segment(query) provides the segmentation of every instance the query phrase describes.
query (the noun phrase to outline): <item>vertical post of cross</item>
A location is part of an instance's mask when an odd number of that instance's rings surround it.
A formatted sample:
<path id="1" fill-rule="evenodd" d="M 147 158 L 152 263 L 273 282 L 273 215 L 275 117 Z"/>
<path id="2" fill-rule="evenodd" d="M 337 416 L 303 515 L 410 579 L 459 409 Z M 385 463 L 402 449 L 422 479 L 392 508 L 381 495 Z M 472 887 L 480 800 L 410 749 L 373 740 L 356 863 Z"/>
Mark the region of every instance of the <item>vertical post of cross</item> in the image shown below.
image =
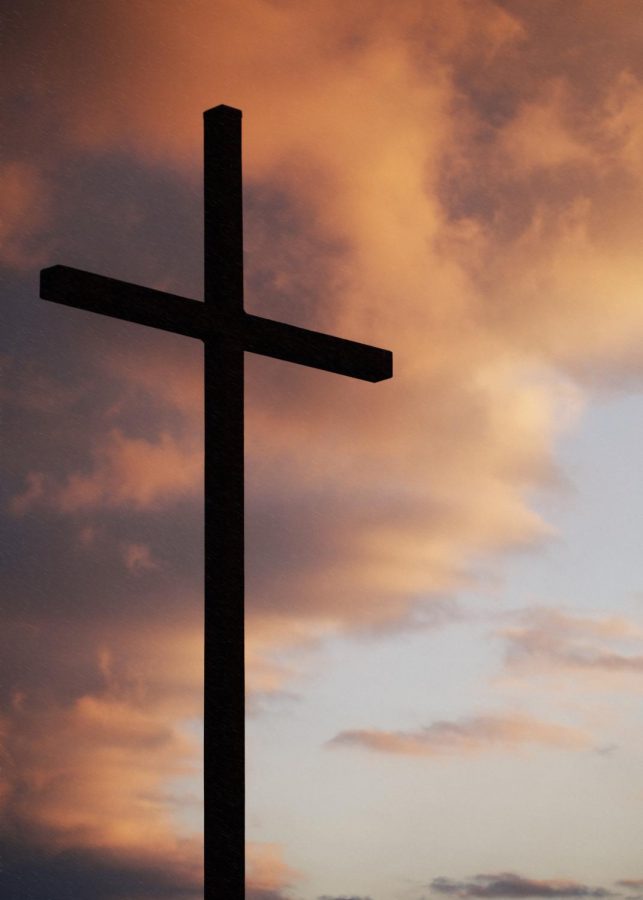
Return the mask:
<path id="1" fill-rule="evenodd" d="M 244 893 L 245 850 L 244 737 L 244 435 L 243 346 L 237 338 L 221 334 L 204 339 L 205 465 L 205 577 L 204 784 L 205 900 L 242 900 Z M 204 299 L 220 321 L 239 319 L 243 314 L 243 278 L 241 112 L 225 105 L 204 112 Z"/>

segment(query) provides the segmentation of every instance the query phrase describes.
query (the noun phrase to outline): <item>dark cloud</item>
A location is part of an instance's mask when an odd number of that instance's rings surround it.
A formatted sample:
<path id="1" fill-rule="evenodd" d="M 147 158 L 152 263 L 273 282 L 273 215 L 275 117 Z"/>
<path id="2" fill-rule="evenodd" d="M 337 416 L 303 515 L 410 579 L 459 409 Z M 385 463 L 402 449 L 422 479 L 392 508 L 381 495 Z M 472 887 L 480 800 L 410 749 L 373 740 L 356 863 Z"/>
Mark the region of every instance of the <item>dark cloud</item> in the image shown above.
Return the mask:
<path id="1" fill-rule="evenodd" d="M 531 879 L 512 873 L 501 873 L 499 874 L 481 874 L 468 881 L 458 881 L 443 877 L 434 878 L 430 886 L 434 892 L 465 898 L 527 898 L 531 897 L 548 898 L 602 898 L 618 896 L 602 887 L 591 887 L 577 882 L 562 880 L 539 880 Z"/>
<path id="2" fill-rule="evenodd" d="M 157 864 L 84 848 L 47 851 L 0 839 L 0 894 L 12 900 L 77 900 L 82 897 L 97 900 L 195 900 L 203 897 L 203 887 L 193 877 L 159 861 Z"/>

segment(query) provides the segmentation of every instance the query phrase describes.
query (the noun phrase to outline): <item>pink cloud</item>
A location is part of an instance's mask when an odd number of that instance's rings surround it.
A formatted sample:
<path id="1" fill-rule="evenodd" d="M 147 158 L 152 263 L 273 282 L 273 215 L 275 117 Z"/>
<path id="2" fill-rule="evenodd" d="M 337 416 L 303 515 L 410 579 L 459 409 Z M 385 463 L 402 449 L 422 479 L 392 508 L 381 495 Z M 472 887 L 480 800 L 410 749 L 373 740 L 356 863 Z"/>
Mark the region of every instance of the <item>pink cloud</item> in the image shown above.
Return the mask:
<path id="1" fill-rule="evenodd" d="M 542 608 L 523 612 L 515 623 L 498 632 L 506 644 L 506 662 L 508 670 L 517 674 L 533 672 L 552 673 L 559 671 L 575 672 L 578 676 L 590 676 L 595 672 L 599 677 L 637 675 L 643 670 L 643 627 L 623 617 L 599 615 L 591 616 L 573 614 L 560 610 Z"/>
<path id="2" fill-rule="evenodd" d="M 283 858 L 283 849 L 279 844 L 251 842 L 246 845 L 246 897 L 250 900 L 287 900 L 288 889 L 301 879 L 301 873 L 286 864 Z"/>
<path id="3" fill-rule="evenodd" d="M 144 544 L 128 543 L 122 547 L 123 558 L 126 568 L 134 574 L 138 574 L 147 571 L 151 571 L 158 568 L 159 564 L 153 557 L 149 546 Z"/>
<path id="4" fill-rule="evenodd" d="M 12 43 L 4 62 L 34 105 L 32 144 L 42 143 L 49 167 L 46 185 L 38 165 L 10 163 L 0 171 L 9 216 L 1 231 L 7 265 L 19 266 L 35 260 L 29 239 L 48 219 L 46 192 L 63 166 L 60 147 L 91 163 L 130 156 L 151 169 L 181 171 L 187 186 L 200 180 L 201 110 L 222 100 L 245 108 L 247 188 L 275 191 L 314 227 L 315 265 L 302 237 L 283 261 L 270 234 L 282 226 L 273 212 L 252 239 L 248 273 L 260 270 L 271 290 L 248 297 L 263 312 L 282 307 L 332 331 L 394 348 L 397 378 L 377 390 L 283 370 L 253 361 L 249 407 L 251 498 L 262 515 L 264 569 L 249 593 L 249 661 L 255 690 L 279 691 L 296 670 L 279 661 L 279 649 L 344 629 L 387 627 L 406 620 L 415 601 L 471 583 L 470 560 L 546 540 L 552 531 L 529 503 L 534 486 L 556 486 L 555 437 L 576 422 L 585 402 L 580 381 L 641 376 L 642 88 L 636 5 L 614 16 L 605 4 L 574 4 L 574 17 L 601 40 L 574 42 L 562 23 L 554 31 L 537 3 L 520 18 L 491 2 L 380 3 L 375 14 L 359 2 L 302 4 L 189 2 L 189 20 L 170 6 L 109 0 L 81 17 L 67 3 L 40 9 L 25 43 Z M 185 713 L 198 715 L 200 634 L 150 637 L 150 622 L 136 624 L 146 642 L 128 644 L 129 622 L 95 663 L 106 686 L 35 712 L 41 699 L 17 684 L 12 711 L 1 727 L 16 767 L 0 783 L 4 803 L 42 828 L 55 829 L 56 841 L 117 847 L 198 869 L 197 843 L 177 843 L 162 785 L 194 751 L 176 723 Z M 65 478 L 26 467 L 25 487 L 12 500 L 15 514 L 48 506 L 69 515 L 158 510 L 180 498 L 200 503 L 199 373 L 186 366 L 166 385 L 163 353 L 142 353 L 131 367 L 115 359 L 95 364 L 118 378 L 135 413 L 137 389 L 156 396 L 163 410 L 182 414 L 182 428 L 141 439 L 120 425 L 94 441 L 86 461 Z M 573 729 L 515 716 L 483 716 L 404 732 L 344 731 L 333 742 L 391 753 L 422 756 L 513 749 L 527 745 L 583 747 L 587 738 Z M 618 626 L 526 622 L 506 638 L 513 650 L 512 664 L 639 673 L 641 653 L 623 651 Z M 290 877 L 274 861 L 255 877 L 254 891 L 283 893 Z M 123 559 L 139 572 L 154 561 L 144 544 L 130 544 Z M 173 282 L 173 259 L 154 259 L 158 286 Z M 71 663 L 80 652 L 76 639 L 68 647 Z M 633 71 L 614 76 L 626 57 Z"/>
<path id="5" fill-rule="evenodd" d="M 158 508 L 164 504 L 186 496 L 195 496 L 202 484 L 203 462 L 202 448 L 195 448 L 190 440 L 180 442 L 168 432 L 162 432 L 156 442 L 141 438 L 127 437 L 119 428 L 113 428 L 104 439 L 104 443 L 93 451 L 94 467 L 89 473 L 73 473 L 61 484 L 46 479 L 44 473 L 30 473 L 26 490 L 12 499 L 11 504 L 14 512 L 21 514 L 36 503 L 45 503 L 65 513 L 109 507 L 143 509 Z"/>
<path id="6" fill-rule="evenodd" d="M 355 746 L 386 754 L 433 757 L 443 755 L 500 750 L 505 751 L 531 744 L 569 749 L 581 749 L 590 746 L 589 737 L 580 731 L 570 727 L 545 722 L 529 717 L 512 714 L 501 716 L 481 716 L 455 722 L 439 721 L 412 732 L 394 732 L 375 729 L 342 731 L 329 742 L 329 746 Z"/>
<path id="7" fill-rule="evenodd" d="M 27 269 L 43 264 L 46 258 L 46 252 L 41 237 L 48 211 L 48 187 L 39 169 L 25 161 L 0 162 L 0 195 L 2 199 L 2 213 L 0 217 L 0 264 L 10 268 Z"/>
<path id="8" fill-rule="evenodd" d="M 63 685 L 58 656 L 52 652 L 39 663 L 49 674 L 49 679 L 33 679 L 23 684 L 18 673 L 14 675 L 13 704 L 0 715 L 2 765 L 0 777 L 0 810 L 16 831 L 5 830 L 5 836 L 30 846 L 34 856 L 67 850 L 90 852 L 118 868 L 137 867 L 163 873 L 191 892 L 202 883 L 202 845 L 199 810 L 189 810 L 192 828 L 185 826 L 187 807 L 195 802 L 184 789 L 179 799 L 171 786 L 177 780 L 199 784 L 202 763 L 200 741 L 184 723 L 200 716 L 202 683 L 202 635 L 198 625 L 165 628 L 153 623 L 146 633 L 114 625 L 94 629 L 92 625 L 57 631 L 56 652 L 64 657 L 65 674 L 78 670 L 77 681 L 87 687 L 69 700 L 69 685 Z M 94 653 L 93 672 L 81 671 Z M 86 652 L 78 653 L 79 639 Z M 51 642 L 51 626 L 45 626 Z"/>

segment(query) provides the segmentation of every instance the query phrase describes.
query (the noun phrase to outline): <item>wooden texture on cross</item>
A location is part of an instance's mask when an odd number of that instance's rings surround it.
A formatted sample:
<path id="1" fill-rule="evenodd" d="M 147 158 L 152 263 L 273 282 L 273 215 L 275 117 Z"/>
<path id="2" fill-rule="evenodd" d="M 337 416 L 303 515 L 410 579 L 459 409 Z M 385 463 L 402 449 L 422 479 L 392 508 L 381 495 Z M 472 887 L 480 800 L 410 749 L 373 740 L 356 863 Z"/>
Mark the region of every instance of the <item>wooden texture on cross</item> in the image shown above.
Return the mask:
<path id="1" fill-rule="evenodd" d="M 205 489 L 205 536 L 204 807 L 205 900 L 241 900 L 244 896 L 245 817 L 244 764 L 244 351 L 251 352 L 373 382 L 392 377 L 392 354 L 388 351 L 248 314 L 243 310 L 243 261 L 241 111 L 227 106 L 218 106 L 204 113 L 204 303 L 64 266 L 53 266 L 41 271 L 41 294 L 42 299 L 204 340 Z"/>

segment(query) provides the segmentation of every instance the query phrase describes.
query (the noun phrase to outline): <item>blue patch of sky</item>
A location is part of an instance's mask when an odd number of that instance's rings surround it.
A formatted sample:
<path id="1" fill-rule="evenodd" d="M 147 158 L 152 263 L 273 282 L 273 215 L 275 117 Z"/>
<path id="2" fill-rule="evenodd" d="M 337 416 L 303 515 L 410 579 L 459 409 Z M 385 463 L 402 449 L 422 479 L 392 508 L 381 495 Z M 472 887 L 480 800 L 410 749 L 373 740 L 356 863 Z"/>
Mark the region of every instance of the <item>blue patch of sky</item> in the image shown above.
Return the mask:
<path id="1" fill-rule="evenodd" d="M 513 607 L 540 605 L 569 608 L 579 612 L 628 615 L 643 611 L 643 465 L 643 395 L 612 396 L 590 403 L 579 427 L 560 441 L 556 451 L 557 461 L 572 489 L 568 491 L 542 493 L 533 499 L 533 507 L 558 531 L 558 537 L 536 552 L 507 557 L 502 563 L 503 601 Z"/>

